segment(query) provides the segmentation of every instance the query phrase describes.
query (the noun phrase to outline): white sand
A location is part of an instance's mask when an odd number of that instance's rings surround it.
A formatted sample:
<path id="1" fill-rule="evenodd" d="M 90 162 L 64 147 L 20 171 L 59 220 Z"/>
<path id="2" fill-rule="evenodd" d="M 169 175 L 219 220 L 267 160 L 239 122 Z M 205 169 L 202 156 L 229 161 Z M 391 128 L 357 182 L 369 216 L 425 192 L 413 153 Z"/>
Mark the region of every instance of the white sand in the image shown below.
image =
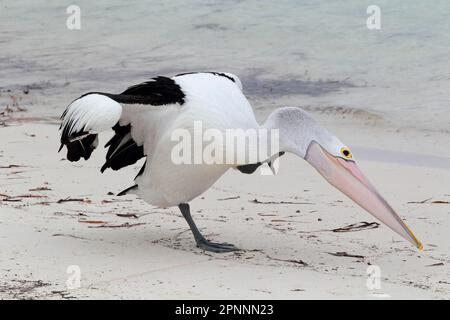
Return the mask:
<path id="1" fill-rule="evenodd" d="M 231 170 L 200 198 L 192 202 L 193 215 L 202 231 L 213 240 L 231 242 L 245 250 L 239 253 L 217 254 L 206 253 L 196 248 L 186 223 L 176 208 L 156 209 L 131 196 L 118 198 L 107 194 L 128 187 L 139 165 L 116 172 L 99 173 L 105 151 L 97 151 L 89 162 L 70 163 L 62 160 L 64 153 L 58 154 L 57 125 L 11 122 L 9 127 L 0 128 L 0 167 L 17 165 L 21 167 L 0 168 L 0 298 L 171 298 L 216 299 L 239 298 L 337 299 L 400 298 L 450 298 L 450 244 L 447 237 L 450 227 L 450 204 L 431 203 L 437 200 L 450 201 L 450 170 L 395 162 L 411 159 L 416 155 L 449 157 L 450 149 L 443 150 L 442 145 L 449 136 L 405 130 L 377 129 L 369 124 L 364 127 L 338 124 L 323 116 L 324 123 L 348 144 L 361 147 L 367 145 L 380 150 L 402 150 L 407 156 L 394 158 L 387 162 L 368 162 L 362 153 L 360 165 L 374 183 L 398 211 L 425 246 L 425 250 L 420 252 L 385 227 L 354 232 L 338 233 L 329 230 L 364 221 L 373 222 L 373 218 L 329 185 L 305 162 L 293 156 L 283 156 L 278 176 L 245 175 Z M 366 271 L 369 265 L 378 265 L 381 271 L 381 289 L 368 290 Z M 66 271 L 70 264 L 81 268 L 81 288 L 68 289 L 66 282 L 69 276 Z M 365 257 L 359 258 L 330 255 L 339 252 Z M 68 197 L 85 201 L 56 203 Z M 138 217 L 120 217 L 115 214 L 130 214 Z M 254 199 L 275 204 L 253 203 Z M 28 191 L 45 186 L 49 190 Z M 283 201 L 307 204 L 279 204 Z M 426 203 L 407 203 L 429 199 Z"/>

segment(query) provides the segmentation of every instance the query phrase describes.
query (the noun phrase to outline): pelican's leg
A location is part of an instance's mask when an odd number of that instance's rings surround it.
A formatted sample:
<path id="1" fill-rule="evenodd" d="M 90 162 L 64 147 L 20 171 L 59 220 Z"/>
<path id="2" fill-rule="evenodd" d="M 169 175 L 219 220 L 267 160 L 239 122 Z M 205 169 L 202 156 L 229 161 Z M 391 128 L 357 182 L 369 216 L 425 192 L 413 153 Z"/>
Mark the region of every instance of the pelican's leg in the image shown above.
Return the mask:
<path id="1" fill-rule="evenodd" d="M 198 229 L 194 221 L 191 216 L 189 204 L 183 203 L 178 206 L 181 212 L 189 225 L 192 232 L 195 240 L 198 247 L 204 250 L 219 253 L 234 251 L 240 250 L 233 245 L 225 243 L 217 243 L 211 242 L 204 238 L 204 237 Z"/>

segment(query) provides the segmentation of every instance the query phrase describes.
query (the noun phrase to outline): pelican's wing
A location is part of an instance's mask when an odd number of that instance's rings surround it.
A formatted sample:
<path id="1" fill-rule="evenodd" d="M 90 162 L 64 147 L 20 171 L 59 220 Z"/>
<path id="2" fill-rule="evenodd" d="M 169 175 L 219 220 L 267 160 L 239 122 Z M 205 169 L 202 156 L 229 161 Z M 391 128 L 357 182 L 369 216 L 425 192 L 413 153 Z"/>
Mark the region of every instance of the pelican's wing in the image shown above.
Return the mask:
<path id="1" fill-rule="evenodd" d="M 72 102 L 66 109 L 61 118 L 61 150 L 64 144 L 67 148 L 67 159 L 71 161 L 77 161 L 83 158 L 87 160 L 98 144 L 98 133 L 112 128 L 115 134 L 105 147 L 108 147 L 105 164 L 101 167 L 102 172 L 108 168 L 116 170 L 134 163 L 145 156 L 144 143 L 154 138 L 156 129 L 161 119 L 161 114 L 171 108 L 177 108 L 184 104 L 185 95 L 178 84 L 174 80 L 164 77 L 158 77 L 149 81 L 131 87 L 120 94 L 113 94 L 93 92 L 84 95 Z"/>
<path id="2" fill-rule="evenodd" d="M 101 168 L 102 172 L 108 168 L 116 170 L 132 164 L 153 151 L 153 147 L 157 142 L 159 136 L 179 114 L 181 108 L 194 108 L 199 118 L 207 118 L 207 113 L 218 114 L 237 114 L 239 120 L 250 118 L 256 124 L 251 107 L 241 92 L 242 85 L 238 77 L 229 73 L 207 72 L 181 74 L 172 78 L 162 77 L 157 77 L 143 83 L 132 86 L 120 94 L 114 94 L 95 92 L 85 94 L 71 103 L 62 115 L 61 132 L 61 150 L 64 144 L 67 148 L 67 159 L 71 161 L 77 161 L 84 157 L 87 161 L 98 144 L 98 133 L 112 128 L 115 134 L 105 147 L 108 147 L 105 164 Z M 215 112 L 211 112 L 211 108 L 216 108 Z M 242 114 L 249 114 L 245 118 Z M 238 110 L 233 113 L 233 108 Z"/>

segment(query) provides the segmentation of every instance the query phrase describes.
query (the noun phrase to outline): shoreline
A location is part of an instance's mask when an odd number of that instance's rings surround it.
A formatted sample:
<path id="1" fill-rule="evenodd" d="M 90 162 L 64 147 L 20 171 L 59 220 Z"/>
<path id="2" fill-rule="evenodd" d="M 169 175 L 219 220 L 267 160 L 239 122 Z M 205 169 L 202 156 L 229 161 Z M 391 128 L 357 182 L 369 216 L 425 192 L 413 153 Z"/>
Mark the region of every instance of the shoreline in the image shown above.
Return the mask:
<path id="1" fill-rule="evenodd" d="M 326 128 L 335 134 L 349 145 L 358 159 L 366 161 L 403 164 L 420 167 L 426 167 L 450 170 L 450 149 L 441 148 L 450 137 L 450 132 L 435 130 L 414 128 L 393 123 L 391 120 L 372 115 L 367 118 L 357 116 L 361 113 L 356 111 L 349 114 L 331 113 L 326 113 L 306 107 L 298 106 L 308 112 Z M 53 111 L 50 115 L 43 117 L 38 115 L 25 109 L 25 111 L 13 112 L 6 117 L 0 115 L 0 127 L 41 124 L 46 124 L 59 126 L 61 116 Z M 258 108 L 260 102 L 256 102 L 254 107 L 259 123 L 263 123 L 271 110 L 267 108 Z M 362 133 L 357 135 L 352 134 L 355 132 Z"/>

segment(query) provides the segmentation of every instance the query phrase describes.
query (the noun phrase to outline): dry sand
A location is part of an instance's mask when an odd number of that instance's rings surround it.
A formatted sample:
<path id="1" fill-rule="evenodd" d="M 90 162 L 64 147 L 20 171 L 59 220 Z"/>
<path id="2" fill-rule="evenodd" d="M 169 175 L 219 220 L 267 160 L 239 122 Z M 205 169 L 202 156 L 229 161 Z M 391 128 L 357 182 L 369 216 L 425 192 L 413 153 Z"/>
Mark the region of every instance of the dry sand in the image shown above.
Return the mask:
<path id="1" fill-rule="evenodd" d="M 225 254 L 206 253 L 196 248 L 186 223 L 176 208 L 160 209 L 149 206 L 133 196 L 117 197 L 111 195 L 131 185 L 138 164 L 117 172 L 99 173 L 105 151 L 97 151 L 89 162 L 69 163 L 58 153 L 57 124 L 32 121 L 8 121 L 8 126 L 0 127 L 1 142 L 0 147 L 0 298 L 43 298 L 47 299 L 74 298 L 129 298 L 256 299 L 300 299 L 323 298 L 327 299 L 450 298 L 450 246 L 448 233 L 450 229 L 450 171 L 446 166 L 450 157 L 450 150 L 442 147 L 449 136 L 405 129 L 399 130 L 372 123 L 317 115 L 335 133 L 360 153 L 360 165 L 426 246 L 424 251 L 420 252 L 386 228 L 375 224 L 348 232 L 338 232 L 334 230 L 353 224 L 371 223 L 376 220 L 330 186 L 302 160 L 290 155 L 282 158 L 278 176 L 245 175 L 231 169 L 206 193 L 192 202 L 191 207 L 198 225 L 210 239 L 233 243 L 245 251 Z M 367 268 L 372 265 L 380 266 L 382 288 L 371 290 L 367 286 Z M 74 290 L 67 287 L 69 265 L 80 266 L 82 285 Z"/>

